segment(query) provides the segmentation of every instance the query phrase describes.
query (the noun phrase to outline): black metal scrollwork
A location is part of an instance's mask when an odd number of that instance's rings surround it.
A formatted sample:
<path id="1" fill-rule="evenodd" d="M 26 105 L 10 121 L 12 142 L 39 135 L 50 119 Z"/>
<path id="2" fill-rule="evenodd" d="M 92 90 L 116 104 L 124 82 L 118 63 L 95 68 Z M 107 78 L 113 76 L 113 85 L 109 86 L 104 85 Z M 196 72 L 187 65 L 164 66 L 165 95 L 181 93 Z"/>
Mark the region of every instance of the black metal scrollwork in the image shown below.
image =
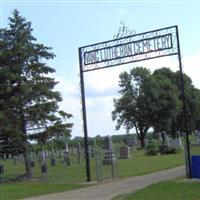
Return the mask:
<path id="1" fill-rule="evenodd" d="M 83 62 L 82 68 L 84 72 L 98 69 L 120 65 L 144 60 L 173 55 L 177 55 L 177 49 L 176 26 L 173 26 L 155 30 L 137 34 L 135 30 L 131 30 L 126 26 L 124 22 L 120 22 L 121 27 L 119 29 L 118 34 L 114 35 L 114 39 L 94 44 L 81 47 L 81 58 Z M 167 39 L 170 41 L 166 44 Z"/>
<path id="2" fill-rule="evenodd" d="M 121 21 L 120 23 L 121 27 L 119 29 L 117 34 L 115 36 L 114 34 L 114 39 L 118 39 L 126 36 L 135 35 L 136 33 L 135 29 L 134 31 L 133 29 L 132 31 L 126 26 L 124 21 Z"/>

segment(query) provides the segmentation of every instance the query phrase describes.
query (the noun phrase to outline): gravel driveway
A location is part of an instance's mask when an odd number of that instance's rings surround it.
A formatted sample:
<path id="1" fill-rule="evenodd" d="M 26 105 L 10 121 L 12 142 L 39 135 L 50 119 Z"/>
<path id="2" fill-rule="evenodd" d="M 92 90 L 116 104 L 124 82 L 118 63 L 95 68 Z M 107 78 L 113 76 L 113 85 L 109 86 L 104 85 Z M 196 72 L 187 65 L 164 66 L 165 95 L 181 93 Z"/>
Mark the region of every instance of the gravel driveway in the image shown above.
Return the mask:
<path id="1" fill-rule="evenodd" d="M 178 167 L 162 171 L 149 174 L 135 177 L 128 178 L 121 180 L 116 180 L 109 182 L 105 183 L 101 183 L 97 185 L 92 186 L 85 188 L 75 190 L 66 192 L 51 194 L 38 197 L 28 198 L 25 200 L 109 200 L 119 195 L 136 191 L 137 190 L 145 187 L 154 183 L 155 183 L 166 180 L 172 179 L 186 175 L 185 174 L 185 167 L 183 166 L 179 166 L 181 167 Z"/>

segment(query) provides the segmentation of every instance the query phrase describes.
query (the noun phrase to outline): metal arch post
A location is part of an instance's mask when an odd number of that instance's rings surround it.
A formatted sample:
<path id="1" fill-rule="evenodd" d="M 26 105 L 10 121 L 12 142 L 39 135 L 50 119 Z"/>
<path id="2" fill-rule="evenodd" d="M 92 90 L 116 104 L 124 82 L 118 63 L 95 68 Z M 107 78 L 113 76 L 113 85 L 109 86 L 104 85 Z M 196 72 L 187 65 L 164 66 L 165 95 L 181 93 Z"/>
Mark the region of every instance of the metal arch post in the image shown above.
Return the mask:
<path id="1" fill-rule="evenodd" d="M 87 124 L 86 110 L 85 97 L 84 80 L 83 72 L 82 67 L 82 60 L 81 56 L 82 56 L 81 52 L 81 48 L 78 49 L 79 53 L 79 59 L 80 75 L 81 92 L 82 108 L 83 121 L 84 137 L 84 141 L 85 153 L 86 165 L 86 169 L 87 181 L 90 182 L 91 180 L 90 163 L 89 153 L 88 142 Z"/>
<path id="2" fill-rule="evenodd" d="M 188 162 L 189 170 L 189 177 L 190 179 L 192 175 L 191 170 L 190 150 L 189 141 L 188 118 L 187 119 L 186 103 L 184 87 L 183 75 L 182 71 L 181 56 L 180 45 L 179 41 L 178 26 L 176 25 L 177 26 L 173 26 L 146 32 L 123 37 L 120 40 L 125 39 L 132 37 L 137 37 L 141 36 L 145 34 L 156 33 L 160 31 L 168 31 L 175 28 L 176 32 L 173 31 L 173 34 L 176 34 L 177 43 L 177 47 L 173 47 L 172 45 L 172 41 L 171 41 L 171 47 L 168 43 L 168 47 L 164 45 L 160 50 L 160 46 L 158 49 L 156 47 L 152 50 L 147 51 L 145 55 L 149 53 L 155 52 L 159 52 L 164 53 L 153 57 L 144 57 L 137 59 L 133 59 L 136 55 L 136 53 L 131 53 L 129 57 L 133 58 L 130 60 L 126 60 L 122 63 L 120 57 L 120 62 L 114 63 L 106 63 L 106 64 L 102 66 L 98 66 L 99 60 L 97 59 L 91 62 L 85 63 L 85 57 L 84 60 L 84 64 L 83 61 L 82 54 L 82 50 L 84 51 L 84 56 L 86 55 L 85 53 L 90 52 L 96 52 L 97 50 L 108 49 L 107 44 L 108 43 L 114 42 L 118 41 L 120 39 L 115 39 L 111 40 L 90 45 L 84 46 L 79 48 L 79 60 L 80 72 L 81 94 L 82 103 L 83 123 L 84 133 L 85 149 L 86 163 L 87 181 L 91 181 L 90 167 L 89 154 L 88 144 L 87 123 L 86 112 L 85 97 L 84 82 L 84 78 L 83 73 L 86 72 L 109 67 L 136 62 L 149 59 L 157 58 L 167 56 L 178 55 L 180 73 L 181 89 L 183 105 L 184 120 L 184 124 L 186 132 L 186 146 Z M 101 62 L 105 62 L 109 61 L 116 60 L 118 61 L 118 57 L 111 58 L 111 56 L 109 59 L 103 60 Z M 83 64 L 84 66 L 88 65 L 91 64 L 89 65 L 95 64 L 95 68 L 84 68 L 83 70 Z M 151 38 L 155 39 L 162 36 L 164 37 L 166 35 L 162 34 L 160 36 L 156 37 L 149 37 L 149 41 Z M 173 50 L 169 52 L 162 52 L 162 50 Z M 142 52 L 139 54 L 137 52 L 137 55 L 142 55 L 146 52 Z M 121 58 L 126 58 L 128 57 L 124 54 Z M 172 36 L 172 32 L 169 33 L 171 39 L 172 40 Z M 98 45 L 104 45 L 103 48 L 98 47 Z M 117 45 L 112 45 L 110 47 L 114 47 Z M 140 37 L 137 41 L 141 41 Z M 175 49 L 178 50 L 174 52 Z M 123 44 L 127 44 L 129 43 L 125 43 Z M 88 52 L 87 48 L 89 48 Z"/>
<path id="3" fill-rule="evenodd" d="M 176 26 L 176 30 L 177 44 L 178 52 L 179 68 L 180 73 L 181 89 L 183 105 L 184 120 L 184 124 L 186 132 L 186 149 L 187 155 L 185 156 L 187 156 L 189 171 L 188 170 L 189 174 L 189 178 L 192 178 L 191 163 L 190 154 L 190 150 L 189 135 L 188 124 L 188 120 L 186 108 L 186 102 L 185 93 L 184 84 L 182 68 L 181 55 L 180 46 L 178 30 L 178 26 Z"/>

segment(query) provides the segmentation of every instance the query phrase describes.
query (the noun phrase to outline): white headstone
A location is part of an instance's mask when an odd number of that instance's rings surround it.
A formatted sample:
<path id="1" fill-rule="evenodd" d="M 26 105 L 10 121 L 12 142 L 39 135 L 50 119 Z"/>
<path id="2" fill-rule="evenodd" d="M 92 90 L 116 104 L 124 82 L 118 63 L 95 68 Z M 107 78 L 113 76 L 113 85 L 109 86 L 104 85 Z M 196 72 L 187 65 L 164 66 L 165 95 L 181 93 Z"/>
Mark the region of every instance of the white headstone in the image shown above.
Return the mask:
<path id="1" fill-rule="evenodd" d="M 66 151 L 69 152 L 68 142 L 66 142 Z"/>

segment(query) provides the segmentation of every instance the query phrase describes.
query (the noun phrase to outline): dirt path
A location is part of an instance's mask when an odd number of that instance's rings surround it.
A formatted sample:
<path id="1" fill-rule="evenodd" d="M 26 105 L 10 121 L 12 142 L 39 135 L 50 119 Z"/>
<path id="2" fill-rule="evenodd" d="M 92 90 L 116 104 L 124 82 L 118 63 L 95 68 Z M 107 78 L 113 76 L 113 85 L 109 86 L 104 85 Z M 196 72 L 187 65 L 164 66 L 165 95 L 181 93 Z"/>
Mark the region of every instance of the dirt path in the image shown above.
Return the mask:
<path id="1" fill-rule="evenodd" d="M 136 191 L 137 190 L 158 182 L 171 179 L 185 175 L 185 168 L 186 167 L 182 166 L 181 167 L 177 167 L 175 168 L 162 171 L 149 174 L 141 176 L 134 177 L 123 179 L 124 180 L 113 181 L 106 183 L 100 184 L 93 186 L 76 190 L 65 192 L 46 195 L 43 196 L 30 198 L 26 199 L 27 200 L 109 200 L 119 195 Z"/>

